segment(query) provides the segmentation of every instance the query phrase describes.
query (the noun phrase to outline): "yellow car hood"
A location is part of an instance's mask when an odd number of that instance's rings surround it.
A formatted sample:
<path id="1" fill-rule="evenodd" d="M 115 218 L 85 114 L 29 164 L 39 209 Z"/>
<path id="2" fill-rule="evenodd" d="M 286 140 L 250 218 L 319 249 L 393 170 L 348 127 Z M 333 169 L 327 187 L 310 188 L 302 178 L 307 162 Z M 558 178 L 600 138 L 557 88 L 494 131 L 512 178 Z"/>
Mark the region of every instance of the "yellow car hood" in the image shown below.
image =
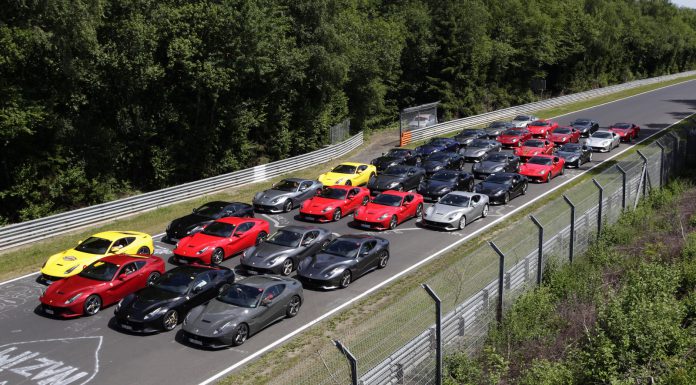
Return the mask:
<path id="1" fill-rule="evenodd" d="M 71 249 L 55 254 L 49 257 L 45 265 L 41 270 L 42 274 L 58 277 L 66 277 L 78 274 L 82 271 L 84 266 L 88 265 L 106 256 L 103 254 L 98 255 L 81 252 L 73 249 Z M 78 266 L 69 273 L 65 271 L 74 266 Z"/>
<path id="2" fill-rule="evenodd" d="M 357 175 L 351 174 L 345 174 L 330 172 L 326 172 L 328 173 L 321 174 L 317 181 L 321 182 L 325 186 L 329 186 L 339 184 L 344 184 L 348 180 L 353 180 L 351 179 Z M 337 181 L 341 180 L 341 182 Z"/>

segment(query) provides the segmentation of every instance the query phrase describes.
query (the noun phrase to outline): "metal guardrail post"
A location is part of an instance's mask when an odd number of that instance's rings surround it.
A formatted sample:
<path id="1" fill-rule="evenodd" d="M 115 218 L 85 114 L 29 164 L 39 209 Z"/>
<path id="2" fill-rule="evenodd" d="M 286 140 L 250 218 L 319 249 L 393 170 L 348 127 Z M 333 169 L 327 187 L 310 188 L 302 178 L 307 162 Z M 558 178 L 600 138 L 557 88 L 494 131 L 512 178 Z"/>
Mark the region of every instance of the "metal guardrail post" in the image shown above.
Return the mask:
<path id="1" fill-rule="evenodd" d="M 617 163 L 616 167 L 620 172 L 622 175 L 622 210 L 626 210 L 626 194 L 627 174 L 625 170 L 619 165 Z"/>
<path id="2" fill-rule="evenodd" d="M 659 147 L 661 152 L 660 153 L 660 187 L 663 187 L 665 183 L 664 175 L 665 171 L 665 149 L 664 145 L 657 141 L 653 142 Z"/>
<path id="3" fill-rule="evenodd" d="M 498 287 L 498 298 L 496 315 L 496 319 L 498 323 L 502 323 L 503 309 L 504 281 L 505 256 L 500 249 L 496 246 L 494 242 L 489 242 L 489 244 L 493 249 L 499 256 L 499 264 Z"/>
<path id="4" fill-rule="evenodd" d="M 433 290 L 426 284 L 421 285 L 435 302 L 436 308 L 436 378 L 435 385 L 442 385 L 443 363 L 442 361 L 443 357 L 442 352 L 443 348 L 442 333 L 442 319 L 441 300 Z"/>
<path id="5" fill-rule="evenodd" d="M 564 194 L 563 198 L 570 207 L 571 211 L 570 213 L 571 215 L 570 231 L 569 254 L 569 262 L 572 263 L 574 256 L 574 249 L 575 227 L 575 206 L 569 198 Z"/>
<path id="6" fill-rule="evenodd" d="M 528 216 L 537 227 L 539 232 L 538 235 L 538 244 L 537 267 L 537 278 L 536 283 L 540 286 L 542 282 L 543 266 L 543 254 L 544 232 L 544 228 L 540 222 L 532 215 Z"/>
<path id="7" fill-rule="evenodd" d="M 675 172 L 678 171 L 679 165 L 680 167 L 678 156 L 679 158 L 681 140 L 680 140 L 679 136 L 674 133 L 673 131 L 669 131 L 668 135 L 672 136 L 674 140 L 674 145 L 672 149 L 672 168 Z"/>
<path id="8" fill-rule="evenodd" d="M 348 360 L 350 364 L 351 372 L 351 385 L 358 385 L 358 380 L 357 361 L 356 357 L 349 351 L 349 349 L 338 340 L 333 340 L 336 347 L 345 355 Z"/>
<path id="9" fill-rule="evenodd" d="M 602 229 L 602 223 L 603 217 L 602 219 L 603 209 L 603 197 L 604 189 L 598 181 L 594 178 L 592 180 L 595 185 L 598 189 L 599 199 L 598 211 L 597 230 L 597 238 L 599 239 Z"/>
<path id="10" fill-rule="evenodd" d="M 648 160 L 646 156 L 639 150 L 635 151 L 642 159 L 644 164 L 645 176 L 645 180 L 643 184 L 642 191 L 643 198 L 645 198 L 647 194 L 647 185 L 649 181 L 648 164 Z"/>

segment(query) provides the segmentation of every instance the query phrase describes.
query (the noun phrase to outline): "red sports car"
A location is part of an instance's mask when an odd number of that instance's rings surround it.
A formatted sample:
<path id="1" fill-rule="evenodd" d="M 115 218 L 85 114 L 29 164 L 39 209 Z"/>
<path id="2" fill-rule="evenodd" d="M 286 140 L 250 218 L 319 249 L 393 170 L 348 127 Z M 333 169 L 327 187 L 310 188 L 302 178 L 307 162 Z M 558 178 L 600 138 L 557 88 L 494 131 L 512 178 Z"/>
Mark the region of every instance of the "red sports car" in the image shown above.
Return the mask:
<path id="1" fill-rule="evenodd" d="M 621 141 L 631 142 L 635 138 L 639 138 L 640 128 L 638 125 L 631 123 L 615 123 L 609 127 L 609 130 L 614 132 L 618 134 Z"/>
<path id="2" fill-rule="evenodd" d="M 545 120 L 537 120 L 531 123 L 527 126 L 527 130 L 531 133 L 533 137 L 546 138 L 558 127 L 558 122 L 550 120 Z"/>
<path id="3" fill-rule="evenodd" d="M 365 206 L 359 207 L 354 216 L 355 222 L 358 226 L 369 229 L 375 229 L 380 230 L 393 229 L 399 224 L 411 218 L 420 218 L 423 210 L 423 198 L 420 194 L 407 192 L 400 192 L 389 190 L 378 195 L 370 202 Z"/>
<path id="4" fill-rule="evenodd" d="M 554 148 L 554 144 L 548 140 L 540 139 L 531 139 L 524 142 L 521 146 L 514 149 L 514 155 L 519 156 L 522 161 L 525 162 L 533 156 L 538 155 L 552 155 Z"/>
<path id="5" fill-rule="evenodd" d="M 553 131 L 553 132 L 548 139 L 557 146 L 561 146 L 568 143 L 578 143 L 581 135 L 581 131 L 575 128 L 567 126 L 562 126 L 564 127 L 559 127 Z"/>
<path id="6" fill-rule="evenodd" d="M 505 131 L 495 139 L 501 143 L 503 147 L 520 147 L 521 143 L 527 140 L 532 138 L 531 134 L 528 130 L 524 129 L 511 129 Z"/>
<path id="7" fill-rule="evenodd" d="M 521 165 L 519 173 L 526 176 L 530 180 L 549 183 L 553 177 L 564 174 L 565 159 L 557 156 L 547 155 L 538 155 L 531 158 L 525 163 Z"/>
<path id="8" fill-rule="evenodd" d="M 79 274 L 62 279 L 49 285 L 39 298 L 43 312 L 47 314 L 69 318 L 85 315 L 90 316 L 95 314 L 102 308 L 115 303 L 130 294 L 153 283 L 165 272 L 165 263 L 161 258 L 154 256 L 117 254 L 106 257 L 94 262 L 82 270 Z"/>
<path id="9" fill-rule="evenodd" d="M 183 238 L 178 242 L 173 252 L 175 261 L 182 263 L 196 263 L 215 265 L 219 264 L 225 259 L 235 255 L 263 241 L 270 232 L 270 227 L 267 221 L 256 218 L 227 217 L 216 220 L 205 227 L 202 231 Z"/>
<path id="10" fill-rule="evenodd" d="M 343 216 L 354 212 L 359 207 L 368 203 L 370 196 L 370 190 L 363 187 L 359 187 L 343 185 L 334 185 L 323 189 L 320 194 L 305 201 L 302 205 L 300 211 L 300 218 L 320 222 L 339 221 Z"/>

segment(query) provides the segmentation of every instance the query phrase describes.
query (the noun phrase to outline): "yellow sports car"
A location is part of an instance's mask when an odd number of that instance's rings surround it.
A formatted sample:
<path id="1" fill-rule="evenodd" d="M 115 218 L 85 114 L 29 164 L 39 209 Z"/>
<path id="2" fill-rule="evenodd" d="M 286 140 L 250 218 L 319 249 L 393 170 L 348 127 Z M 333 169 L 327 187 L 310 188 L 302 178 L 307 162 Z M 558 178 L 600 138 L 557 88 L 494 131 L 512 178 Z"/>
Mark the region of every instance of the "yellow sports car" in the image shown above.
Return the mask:
<path id="1" fill-rule="evenodd" d="M 371 177 L 377 174 L 376 166 L 372 165 L 359 163 L 346 162 L 339 165 L 329 172 L 320 175 L 317 180 L 325 186 L 340 185 L 351 185 L 358 186 L 367 184 L 367 183 Z"/>
<path id="2" fill-rule="evenodd" d="M 76 247 L 51 256 L 42 267 L 40 280 L 47 284 L 54 281 L 80 273 L 84 267 L 106 256 L 116 254 L 151 254 L 154 250 L 154 245 L 152 237 L 145 233 L 129 231 L 107 231 L 96 234 L 81 242 Z"/>

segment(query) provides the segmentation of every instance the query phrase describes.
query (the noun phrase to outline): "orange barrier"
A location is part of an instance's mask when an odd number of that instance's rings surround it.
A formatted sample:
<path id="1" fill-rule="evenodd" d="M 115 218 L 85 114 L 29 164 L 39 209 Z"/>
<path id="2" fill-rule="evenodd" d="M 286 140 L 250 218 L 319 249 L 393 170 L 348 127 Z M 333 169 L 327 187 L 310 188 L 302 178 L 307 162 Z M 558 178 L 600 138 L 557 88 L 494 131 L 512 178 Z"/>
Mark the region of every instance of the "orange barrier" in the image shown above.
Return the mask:
<path id="1" fill-rule="evenodd" d="M 400 142 L 399 146 L 401 147 L 405 146 L 409 144 L 411 140 L 411 132 L 406 132 L 402 133 L 400 138 Z"/>

